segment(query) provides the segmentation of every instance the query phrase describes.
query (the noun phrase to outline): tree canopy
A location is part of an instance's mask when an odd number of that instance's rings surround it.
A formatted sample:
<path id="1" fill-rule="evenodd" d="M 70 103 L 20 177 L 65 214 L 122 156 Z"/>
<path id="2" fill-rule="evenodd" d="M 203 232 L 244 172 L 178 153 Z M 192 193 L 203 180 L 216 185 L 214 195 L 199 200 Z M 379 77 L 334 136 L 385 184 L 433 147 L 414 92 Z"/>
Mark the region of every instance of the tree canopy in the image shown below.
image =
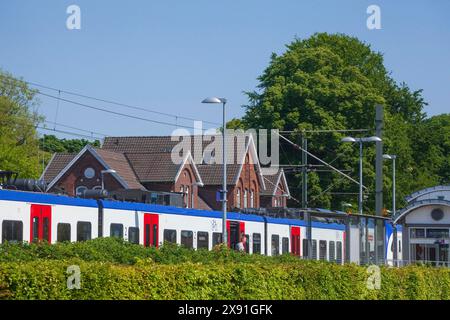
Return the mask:
<path id="1" fill-rule="evenodd" d="M 398 155 L 397 187 L 399 199 L 419 188 L 448 181 L 449 167 L 448 139 L 443 139 L 444 130 L 435 130 L 445 125 L 448 129 L 448 115 L 427 119 L 423 109 L 426 104 L 423 99 L 421 90 L 413 91 L 404 83 L 396 82 L 385 67 L 382 54 L 371 49 L 369 45 L 355 38 L 342 34 L 318 33 L 305 40 L 296 39 L 286 47 L 286 51 L 280 55 L 272 54 L 269 65 L 258 79 L 259 83 L 255 91 L 246 92 L 250 103 L 245 106 L 246 113 L 242 119 L 233 119 L 230 127 L 277 129 L 294 132 L 287 137 L 297 143 L 302 134 L 307 137 L 310 151 L 338 168 L 351 170 L 350 175 L 357 177 L 358 152 L 352 144 L 341 143 L 340 139 L 346 135 L 362 136 L 374 134 L 375 104 L 385 105 L 385 127 L 384 144 L 386 152 Z M 309 173 L 309 194 L 310 206 L 340 209 L 343 201 L 357 204 L 357 196 L 343 193 L 356 193 L 359 187 L 336 173 L 318 171 Z M 375 160 L 375 145 L 366 144 L 364 148 L 364 184 L 369 187 L 369 196 L 364 211 L 373 211 L 374 206 Z M 299 165 L 301 157 L 299 152 L 283 144 L 280 156 L 283 164 Z M 299 199 L 301 192 L 301 174 L 291 171 L 288 178 L 293 196 Z M 388 169 L 389 164 L 385 163 L 385 204 L 390 207 L 391 196 L 388 189 L 392 183 Z M 363 133 L 313 132 L 319 130 L 367 129 Z M 418 145 L 417 141 L 423 141 L 425 146 Z M 431 147 L 431 140 L 437 144 Z"/>
<path id="2" fill-rule="evenodd" d="M 41 138 L 38 137 L 37 126 L 43 122 L 44 118 L 38 114 L 36 110 L 39 103 L 36 97 L 36 91 L 29 88 L 25 82 L 15 78 L 9 73 L 0 70 L 0 170 L 13 171 L 18 172 L 20 177 L 29 178 L 36 178 L 41 175 L 43 168 L 47 163 L 53 153 L 58 152 L 78 153 L 87 143 L 99 147 L 101 143 L 97 140 L 93 142 L 83 139 L 60 139 L 53 135 L 45 135 Z"/>
<path id="3" fill-rule="evenodd" d="M 44 155 L 40 153 L 36 127 L 42 119 L 34 110 L 37 102 L 35 96 L 35 91 L 31 90 L 25 83 L 12 77 L 8 74 L 0 71 L 0 170 L 9 170 L 18 172 L 21 177 L 37 177 L 40 173 L 39 159 Z"/>
<path id="4" fill-rule="evenodd" d="M 100 147 L 100 141 L 96 140 L 92 142 L 88 140 L 84 139 L 60 139 L 53 135 L 44 135 L 40 140 L 40 145 L 41 149 L 47 152 L 54 153 L 58 152 L 77 153 L 82 150 L 85 146 L 89 144 L 95 147 Z"/>

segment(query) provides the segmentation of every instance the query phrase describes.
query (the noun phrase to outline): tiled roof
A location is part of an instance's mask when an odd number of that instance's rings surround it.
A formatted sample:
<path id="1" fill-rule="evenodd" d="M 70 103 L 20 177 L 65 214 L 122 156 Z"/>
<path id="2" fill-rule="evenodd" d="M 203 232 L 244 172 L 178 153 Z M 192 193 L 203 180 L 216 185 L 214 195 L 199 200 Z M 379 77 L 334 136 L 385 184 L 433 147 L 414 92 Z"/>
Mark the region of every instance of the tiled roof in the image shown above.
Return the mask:
<path id="1" fill-rule="evenodd" d="M 171 157 L 171 153 L 126 153 L 125 155 L 133 168 L 138 178 L 142 182 L 167 182 L 174 181 L 180 166 L 180 164 L 176 164 L 172 161 Z"/>
<path id="2" fill-rule="evenodd" d="M 124 152 L 141 181 L 172 181 L 177 171 L 178 167 L 173 164 L 170 154 L 175 146 L 179 144 L 180 140 L 172 141 L 172 136 L 139 136 L 135 137 L 106 137 L 102 148 L 119 152 Z M 204 164 L 202 154 L 196 159 L 195 150 L 194 146 L 196 137 L 200 139 L 202 147 L 200 151 L 204 150 L 209 145 L 217 138 L 221 139 L 221 135 L 212 135 L 208 136 L 190 136 L 191 142 L 191 146 L 190 150 L 204 184 L 207 185 L 222 185 L 222 164 Z M 234 150 L 234 158 L 231 164 L 231 159 L 227 159 L 227 184 L 231 185 L 235 183 L 236 178 L 239 171 L 241 161 L 245 151 L 245 147 L 249 139 L 249 135 L 241 135 L 227 141 L 227 154 L 228 158 L 233 154 L 230 150 Z M 219 160 L 222 156 L 222 145 L 220 143 L 215 151 L 215 158 Z"/>
<path id="3" fill-rule="evenodd" d="M 172 136 L 138 136 L 134 137 L 106 137 L 103 144 L 102 148 L 108 150 L 127 153 L 168 153 L 172 152 L 173 148 L 179 144 L 181 140 L 172 141 Z M 202 160 L 202 152 L 206 147 L 211 145 L 217 138 L 217 150 L 215 150 L 215 157 L 219 160 L 222 156 L 222 144 L 221 135 L 207 135 L 203 136 L 189 136 L 191 144 L 190 150 L 196 164 L 201 164 Z M 233 138 L 235 139 L 227 139 L 227 155 L 228 159 L 232 153 L 234 155 L 233 163 L 238 163 L 242 160 L 241 158 L 245 150 L 246 145 L 248 141 L 249 135 L 240 135 Z M 198 160 L 196 159 L 196 139 L 197 137 L 201 148 Z M 231 161 L 229 158 L 227 164 Z"/>
<path id="4" fill-rule="evenodd" d="M 77 154 L 67 153 L 55 153 L 46 168 L 41 178 L 46 182 L 48 183 L 52 181 L 70 162 L 76 155 Z"/>
<path id="5" fill-rule="evenodd" d="M 127 183 L 130 189 L 145 189 L 139 182 L 129 163 L 127 159 L 123 153 L 115 152 L 107 150 L 99 149 L 95 149 L 95 151 L 107 164 L 110 168 L 116 170 L 117 174 Z"/>
<path id="6" fill-rule="evenodd" d="M 273 195 L 273 194 L 278 186 L 277 184 L 278 180 L 283 173 L 283 170 L 279 170 L 276 174 L 270 175 L 263 175 L 263 176 L 265 183 L 266 188 L 265 190 L 261 190 L 260 194 L 263 195 Z M 285 186 L 286 188 L 289 186 Z M 281 179 L 280 182 L 282 182 Z"/>
<path id="7" fill-rule="evenodd" d="M 202 165 L 197 165 L 197 167 L 204 184 L 207 185 L 222 185 L 223 179 L 223 166 L 220 164 L 213 164 L 209 165 L 205 164 L 200 164 Z M 236 177 L 239 171 L 240 165 L 236 164 L 227 164 L 227 185 L 234 185 Z"/>

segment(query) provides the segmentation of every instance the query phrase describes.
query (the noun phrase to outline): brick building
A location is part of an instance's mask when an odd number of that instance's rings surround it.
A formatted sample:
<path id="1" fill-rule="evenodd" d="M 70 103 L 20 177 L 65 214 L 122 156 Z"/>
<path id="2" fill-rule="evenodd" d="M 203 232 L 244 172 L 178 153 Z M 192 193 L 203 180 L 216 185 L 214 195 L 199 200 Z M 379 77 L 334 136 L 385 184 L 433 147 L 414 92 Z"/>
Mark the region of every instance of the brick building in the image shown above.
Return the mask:
<path id="1" fill-rule="evenodd" d="M 74 196 L 80 195 L 85 189 L 101 189 L 102 170 L 111 170 L 103 175 L 103 182 L 106 190 L 140 190 L 178 192 L 183 194 L 185 206 L 210 210 L 221 210 L 220 191 L 222 187 L 221 136 L 187 136 L 177 139 L 170 136 L 150 136 L 146 137 L 106 137 L 101 149 L 87 146 L 77 154 L 55 153 L 41 176 L 48 184 L 47 192 L 61 192 Z M 251 135 L 230 136 L 227 140 L 227 185 L 228 193 L 227 200 L 228 210 L 238 210 L 244 208 L 258 208 L 262 206 L 285 206 L 286 202 L 285 196 L 290 194 L 283 171 L 273 176 L 263 175 L 259 162 L 255 144 Z"/>

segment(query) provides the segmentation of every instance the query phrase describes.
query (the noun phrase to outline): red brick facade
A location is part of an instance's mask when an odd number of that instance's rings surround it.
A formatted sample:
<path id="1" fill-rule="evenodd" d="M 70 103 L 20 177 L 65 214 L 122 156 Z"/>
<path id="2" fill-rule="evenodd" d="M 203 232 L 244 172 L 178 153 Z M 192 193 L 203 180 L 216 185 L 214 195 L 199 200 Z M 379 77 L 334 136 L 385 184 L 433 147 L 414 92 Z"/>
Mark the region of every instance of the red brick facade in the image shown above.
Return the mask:
<path id="1" fill-rule="evenodd" d="M 82 155 L 70 169 L 60 178 L 56 184 L 50 191 L 59 191 L 56 189 L 61 189 L 69 195 L 74 197 L 76 194 L 76 189 L 83 186 L 89 189 L 92 189 L 96 187 L 101 187 L 101 171 L 106 169 L 91 153 L 87 152 Z M 105 189 L 112 191 L 123 188 L 123 186 L 110 174 L 104 174 L 104 181 Z M 94 171 L 94 177 L 90 178 L 85 177 L 85 170 L 91 167 Z"/>

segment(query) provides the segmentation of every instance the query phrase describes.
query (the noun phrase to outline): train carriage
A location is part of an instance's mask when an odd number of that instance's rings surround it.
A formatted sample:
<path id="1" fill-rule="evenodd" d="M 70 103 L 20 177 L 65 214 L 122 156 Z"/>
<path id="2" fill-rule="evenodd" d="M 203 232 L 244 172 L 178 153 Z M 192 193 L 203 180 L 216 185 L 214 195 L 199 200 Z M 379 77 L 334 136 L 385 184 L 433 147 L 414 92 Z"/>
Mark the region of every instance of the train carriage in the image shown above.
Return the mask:
<path id="1" fill-rule="evenodd" d="M 211 249 L 222 241 L 222 213 L 220 212 L 138 203 L 104 200 L 94 200 L 47 194 L 7 190 L 0 190 L 0 221 L 1 225 L 0 236 L 2 241 L 27 241 L 44 240 L 52 243 L 66 241 L 83 241 L 99 237 L 117 237 L 133 243 L 157 247 L 166 242 L 170 242 L 194 249 Z M 304 220 L 275 218 L 249 214 L 229 212 L 227 218 L 228 247 L 235 248 L 243 234 L 247 239 L 246 252 L 253 254 L 262 254 L 273 256 L 290 253 L 300 257 L 344 263 L 346 255 L 346 228 L 344 224 L 330 223 L 313 221 L 311 231 L 311 247 L 308 246 L 307 225 Z M 393 236 L 386 236 L 386 243 L 391 244 Z M 388 249 L 385 258 L 391 257 Z"/>

